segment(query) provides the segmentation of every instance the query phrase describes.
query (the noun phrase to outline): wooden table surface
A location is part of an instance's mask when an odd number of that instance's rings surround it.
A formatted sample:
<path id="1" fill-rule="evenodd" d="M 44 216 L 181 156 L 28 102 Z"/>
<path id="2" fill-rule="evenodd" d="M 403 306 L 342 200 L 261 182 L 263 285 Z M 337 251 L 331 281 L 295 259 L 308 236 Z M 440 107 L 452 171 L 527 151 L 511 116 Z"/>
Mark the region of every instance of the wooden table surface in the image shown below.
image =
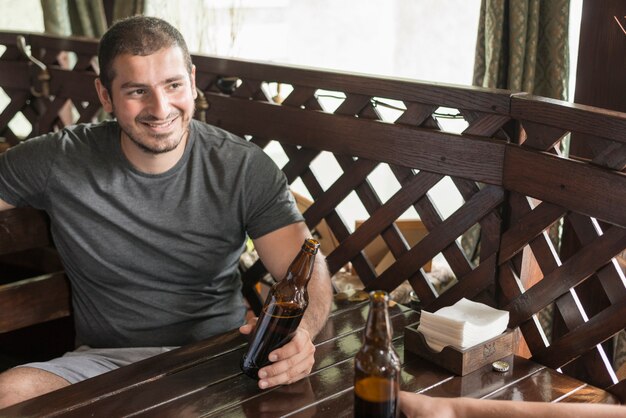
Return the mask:
<path id="1" fill-rule="evenodd" d="M 37 416 L 89 417 L 147 416 L 166 417 L 315 417 L 335 417 L 353 416 L 353 359 L 361 344 L 362 333 L 368 310 L 367 301 L 336 306 L 325 328 L 316 339 L 316 363 L 310 376 L 292 385 L 265 390 L 258 389 L 256 382 L 242 374 L 239 368 L 239 361 L 246 347 L 246 340 L 236 330 L 156 356 L 0 411 L 0 417 Z M 489 365 L 463 377 L 459 377 L 404 350 L 403 339 L 404 326 L 417 322 L 419 314 L 399 304 L 390 309 L 394 331 L 394 344 L 403 363 L 401 389 L 446 397 L 465 397 L 552 402 L 594 402 L 619 403 L 611 394 L 520 357 L 509 357 L 510 371 L 503 373 L 494 372 Z"/>

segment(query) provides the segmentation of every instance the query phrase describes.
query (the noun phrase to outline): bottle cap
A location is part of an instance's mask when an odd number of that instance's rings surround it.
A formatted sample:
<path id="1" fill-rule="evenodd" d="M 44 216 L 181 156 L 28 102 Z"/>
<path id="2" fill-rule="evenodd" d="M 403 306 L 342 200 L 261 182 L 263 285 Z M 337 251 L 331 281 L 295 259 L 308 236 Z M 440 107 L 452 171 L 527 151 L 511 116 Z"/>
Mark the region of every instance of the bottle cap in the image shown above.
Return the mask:
<path id="1" fill-rule="evenodd" d="M 508 371 L 510 367 L 509 363 L 505 361 L 496 361 L 492 363 L 492 367 L 494 371 L 500 372 L 502 373 Z"/>

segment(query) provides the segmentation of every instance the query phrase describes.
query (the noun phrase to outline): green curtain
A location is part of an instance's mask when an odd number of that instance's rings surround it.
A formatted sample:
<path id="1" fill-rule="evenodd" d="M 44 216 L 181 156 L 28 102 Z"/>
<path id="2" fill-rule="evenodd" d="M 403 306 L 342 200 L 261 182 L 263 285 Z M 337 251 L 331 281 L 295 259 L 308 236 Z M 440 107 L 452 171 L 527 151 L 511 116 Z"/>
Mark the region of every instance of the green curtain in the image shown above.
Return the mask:
<path id="1" fill-rule="evenodd" d="M 567 99 L 567 91 L 569 71 L 569 54 L 568 33 L 570 0 L 482 0 L 475 58 L 473 84 L 479 86 L 493 88 L 504 88 L 563 100 Z"/>
<path id="2" fill-rule="evenodd" d="M 45 32 L 63 36 L 83 36 L 95 38 L 100 38 L 107 29 L 107 22 L 104 4 L 104 0 L 40 0 L 43 12 Z M 113 0 L 113 20 L 145 12 L 146 0 L 125 0 L 117 1 Z"/>
<path id="3" fill-rule="evenodd" d="M 98 38 L 106 31 L 107 26 L 105 13 L 102 1 L 82 0 L 41 0 L 41 4 L 43 12 L 45 32 L 63 36 L 69 36 L 71 35 Z"/>

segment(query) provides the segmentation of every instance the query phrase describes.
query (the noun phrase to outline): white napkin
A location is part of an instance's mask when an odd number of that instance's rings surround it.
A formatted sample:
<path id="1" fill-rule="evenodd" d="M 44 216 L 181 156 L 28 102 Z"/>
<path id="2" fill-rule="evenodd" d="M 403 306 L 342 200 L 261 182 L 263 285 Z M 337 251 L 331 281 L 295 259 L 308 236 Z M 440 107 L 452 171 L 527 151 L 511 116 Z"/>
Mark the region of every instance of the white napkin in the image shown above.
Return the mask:
<path id="1" fill-rule="evenodd" d="M 484 304 L 471 301 L 464 298 L 451 306 L 442 308 L 434 313 L 427 312 L 422 310 L 418 331 L 422 333 L 431 349 L 439 353 L 447 344 L 461 350 L 481 343 L 498 335 L 505 331 L 509 321 L 509 312 L 496 309 Z"/>

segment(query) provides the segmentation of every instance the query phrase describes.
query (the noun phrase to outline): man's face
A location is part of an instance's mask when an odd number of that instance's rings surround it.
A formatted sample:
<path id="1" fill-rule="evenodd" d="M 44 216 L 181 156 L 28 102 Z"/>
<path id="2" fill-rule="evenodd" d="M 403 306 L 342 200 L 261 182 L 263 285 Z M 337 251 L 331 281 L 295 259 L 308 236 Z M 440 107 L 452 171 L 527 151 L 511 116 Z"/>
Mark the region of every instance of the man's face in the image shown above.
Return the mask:
<path id="1" fill-rule="evenodd" d="M 122 130 L 122 142 L 127 141 L 147 153 L 158 154 L 174 150 L 187 135 L 189 124 L 194 112 L 194 99 L 197 94 L 195 88 L 195 67 L 188 73 L 181 48 L 175 47 L 168 47 L 146 56 L 140 56 L 125 54 L 116 57 L 113 62 L 115 76 L 111 84 L 111 92 L 107 91 L 97 80 L 96 85 L 104 110 L 115 115 Z"/>

